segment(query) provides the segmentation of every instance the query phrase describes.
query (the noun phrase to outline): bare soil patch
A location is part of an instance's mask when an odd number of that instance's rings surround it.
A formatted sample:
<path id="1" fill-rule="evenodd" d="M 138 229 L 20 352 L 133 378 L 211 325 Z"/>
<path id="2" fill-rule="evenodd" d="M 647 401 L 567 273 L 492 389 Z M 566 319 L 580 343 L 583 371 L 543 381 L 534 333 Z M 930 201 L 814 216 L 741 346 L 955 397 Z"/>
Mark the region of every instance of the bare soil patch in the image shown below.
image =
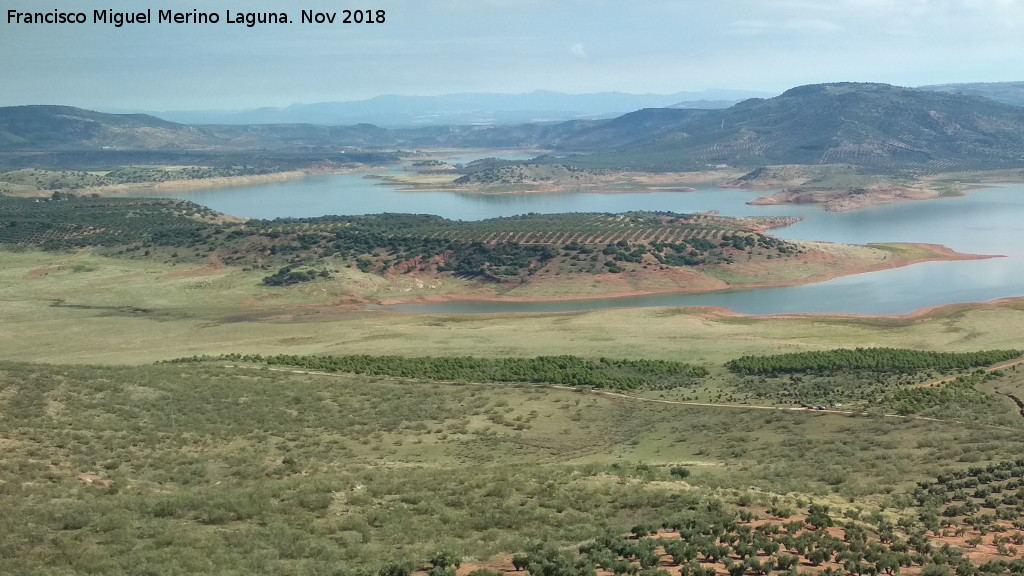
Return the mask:
<path id="1" fill-rule="evenodd" d="M 114 484 L 113 480 L 94 474 L 80 474 L 77 478 L 80 483 L 87 485 L 94 485 L 106 488 L 110 487 Z"/>
<path id="2" fill-rule="evenodd" d="M 45 268 L 33 270 L 24 276 L 23 275 L 23 279 L 28 280 L 34 280 L 42 278 L 50 274 L 56 273 L 61 271 L 60 268 Z"/>

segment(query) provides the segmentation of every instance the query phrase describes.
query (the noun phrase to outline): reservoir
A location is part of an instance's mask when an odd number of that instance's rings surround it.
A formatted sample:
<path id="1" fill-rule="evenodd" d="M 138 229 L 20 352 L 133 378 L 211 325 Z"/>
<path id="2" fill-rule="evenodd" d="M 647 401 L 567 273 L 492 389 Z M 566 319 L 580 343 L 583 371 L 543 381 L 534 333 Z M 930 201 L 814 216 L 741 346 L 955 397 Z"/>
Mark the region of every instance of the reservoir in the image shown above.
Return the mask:
<path id="1" fill-rule="evenodd" d="M 554 194 L 474 195 L 446 192 L 404 192 L 359 174 L 312 177 L 280 183 L 177 194 L 178 198 L 193 201 L 231 215 L 253 218 L 303 217 L 391 212 L 434 214 L 452 219 L 475 220 L 529 213 L 663 211 L 684 213 L 716 211 L 725 216 L 799 216 L 805 220 L 786 228 L 771 231 L 780 238 L 855 244 L 903 242 L 940 244 L 962 253 L 1000 255 L 1006 257 L 985 260 L 924 263 L 897 269 L 854 275 L 816 284 L 772 289 L 740 290 L 703 294 L 645 296 L 548 303 L 460 302 L 390 306 L 392 310 L 413 313 L 534 313 L 574 311 L 613 307 L 692 306 L 724 307 L 738 313 L 756 315 L 813 313 L 871 315 L 902 315 L 933 306 L 1024 296 L 1024 183 L 970 191 L 967 196 L 877 206 L 850 212 L 831 213 L 809 205 L 751 206 L 745 203 L 767 192 L 704 187 L 692 193 L 670 192 L 608 194 L 573 192 Z"/>

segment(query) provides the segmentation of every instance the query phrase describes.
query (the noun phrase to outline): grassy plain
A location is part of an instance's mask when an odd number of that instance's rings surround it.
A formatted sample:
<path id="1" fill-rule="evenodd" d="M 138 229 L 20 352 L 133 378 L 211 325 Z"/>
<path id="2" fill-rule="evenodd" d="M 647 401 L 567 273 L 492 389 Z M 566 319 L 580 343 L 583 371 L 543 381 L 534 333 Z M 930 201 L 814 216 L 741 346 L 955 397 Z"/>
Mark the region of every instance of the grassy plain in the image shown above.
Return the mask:
<path id="1" fill-rule="evenodd" d="M 815 317 L 750 318 L 702 309 L 617 309 L 565 314 L 486 316 L 405 315 L 364 309 L 353 304 L 351 288 L 406 294 L 408 278 L 394 281 L 341 268 L 353 277 L 286 288 L 259 287 L 264 272 L 228 267 L 176 265 L 101 257 L 84 250 L 74 255 L 27 251 L 0 253 L 0 359 L 67 363 L 141 363 L 195 354 L 248 353 L 393 353 L 409 355 L 465 354 L 483 356 L 528 356 L 563 353 L 592 357 L 648 358 L 720 363 L 740 355 L 863 346 L 891 346 L 945 351 L 1020 348 L 1024 331 L 1024 303 L 1013 301 L 986 305 L 956 306 L 903 318 Z"/>

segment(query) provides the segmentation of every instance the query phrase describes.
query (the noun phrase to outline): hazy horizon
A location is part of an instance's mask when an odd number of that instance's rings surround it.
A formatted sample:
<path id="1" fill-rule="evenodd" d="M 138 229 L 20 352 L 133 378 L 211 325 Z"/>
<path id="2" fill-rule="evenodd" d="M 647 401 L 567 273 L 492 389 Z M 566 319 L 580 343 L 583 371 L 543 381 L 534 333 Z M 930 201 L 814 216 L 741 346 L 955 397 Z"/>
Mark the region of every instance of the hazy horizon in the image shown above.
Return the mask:
<path id="1" fill-rule="evenodd" d="M 803 0 L 696 2 L 642 0 L 627 6 L 607 1 L 469 0 L 389 0 L 367 8 L 386 11 L 385 21 L 371 24 L 301 24 L 300 10 L 339 12 L 344 8 L 326 0 L 311 0 L 300 8 L 263 0 L 246 2 L 245 11 L 281 13 L 293 19 L 290 24 L 228 24 L 224 16 L 238 6 L 214 0 L 201 8 L 221 15 L 220 24 L 137 23 L 120 26 L 91 22 L 93 10 L 194 10 L 194 4 L 173 0 L 151 4 L 130 0 L 85 4 L 80 0 L 60 0 L 45 10 L 81 11 L 91 19 L 83 24 L 20 24 L 0 18 L 0 63 L 6 74 L 0 105 L 61 104 L 104 110 L 241 110 L 327 102 L 352 102 L 389 94 L 421 96 L 466 93 L 524 94 L 540 90 L 574 94 L 609 92 L 644 94 L 736 90 L 778 94 L 792 86 L 837 81 L 880 82 L 903 86 L 1019 80 L 1019 56 L 1024 50 L 1024 4 L 1005 0 L 837 0 L 828 4 Z M 9 11 L 34 10 L 29 6 L 10 6 Z"/>
<path id="2" fill-rule="evenodd" d="M 106 107 L 95 108 L 96 111 L 111 113 L 197 112 L 226 113 L 259 111 L 268 109 L 283 110 L 294 107 L 340 104 L 352 104 L 367 103 L 387 99 L 420 99 L 474 97 L 523 97 L 539 94 L 548 94 L 554 96 L 572 98 L 594 96 L 612 96 L 662 98 L 680 97 L 686 99 L 679 101 L 726 100 L 777 96 L 780 92 L 769 92 L 753 90 L 731 89 L 712 89 L 698 91 L 682 91 L 670 93 L 638 93 L 619 91 L 585 92 L 574 93 L 540 89 L 517 93 L 507 92 L 457 92 L 430 94 L 410 94 L 388 93 L 352 100 L 341 100 L 294 102 L 278 106 L 256 106 L 244 108 L 175 109 L 155 110 L 136 108 Z M 40 104 L 69 105 L 61 103 L 42 103 Z"/>

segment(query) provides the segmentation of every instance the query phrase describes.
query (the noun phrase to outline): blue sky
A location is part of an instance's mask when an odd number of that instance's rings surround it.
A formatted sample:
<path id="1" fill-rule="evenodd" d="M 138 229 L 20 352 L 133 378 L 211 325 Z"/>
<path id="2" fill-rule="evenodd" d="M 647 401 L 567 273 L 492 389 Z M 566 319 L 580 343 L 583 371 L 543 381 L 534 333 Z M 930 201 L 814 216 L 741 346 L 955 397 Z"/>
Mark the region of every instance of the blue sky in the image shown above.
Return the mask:
<path id="1" fill-rule="evenodd" d="M 780 92 L 795 85 L 833 81 L 875 81 L 911 86 L 937 83 L 1024 80 L 1024 3 L 1013 0 L 738 0 L 700 1 L 635 0 L 629 2 L 598 0 L 364 0 L 357 3 L 317 0 L 294 3 L 283 0 L 52 0 L 5 0 L 0 25 L 0 105 L 48 103 L 103 109 L 234 109 L 368 98 L 380 94 L 428 95 L 461 92 L 527 92 L 539 89 L 576 93 L 607 91 L 669 93 L 719 88 Z M 248 26 L 223 23 L 225 11 L 286 12 L 297 21 L 302 8 L 338 12 L 346 6 L 386 10 L 384 24 Z M 223 22 L 216 25 L 158 24 L 114 26 L 91 23 L 92 10 L 105 8 L 128 11 L 168 9 L 218 12 Z M 8 24 L 6 11 L 53 10 L 87 12 L 91 21 L 82 25 Z"/>

